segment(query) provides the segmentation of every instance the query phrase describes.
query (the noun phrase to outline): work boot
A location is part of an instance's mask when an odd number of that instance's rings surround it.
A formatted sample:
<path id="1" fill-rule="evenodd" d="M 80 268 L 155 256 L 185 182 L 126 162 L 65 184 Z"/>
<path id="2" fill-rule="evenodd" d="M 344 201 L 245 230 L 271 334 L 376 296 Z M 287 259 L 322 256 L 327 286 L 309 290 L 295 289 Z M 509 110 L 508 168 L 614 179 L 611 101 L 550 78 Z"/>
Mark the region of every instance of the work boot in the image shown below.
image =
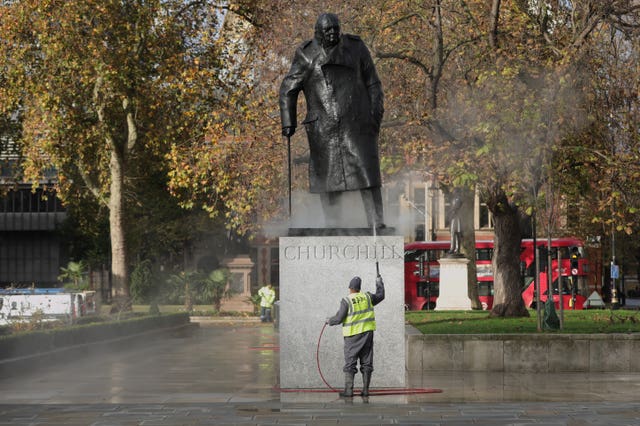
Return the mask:
<path id="1" fill-rule="evenodd" d="M 368 397 L 369 395 L 369 389 L 372 371 L 368 371 L 366 372 L 362 372 L 363 379 L 363 383 L 362 394 L 361 392 L 362 397 Z"/>
<path id="2" fill-rule="evenodd" d="M 354 377 L 355 373 L 349 372 L 345 374 L 345 387 L 344 392 L 339 393 L 340 397 L 349 398 L 353 397 L 353 393 Z"/>

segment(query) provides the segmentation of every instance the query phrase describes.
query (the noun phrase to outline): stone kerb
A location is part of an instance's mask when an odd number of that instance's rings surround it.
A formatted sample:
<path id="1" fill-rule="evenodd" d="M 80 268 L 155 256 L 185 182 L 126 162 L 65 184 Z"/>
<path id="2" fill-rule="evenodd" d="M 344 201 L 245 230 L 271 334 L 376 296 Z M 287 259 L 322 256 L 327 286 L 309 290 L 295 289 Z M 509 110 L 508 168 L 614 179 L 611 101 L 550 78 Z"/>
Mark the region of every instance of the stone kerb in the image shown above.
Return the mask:
<path id="1" fill-rule="evenodd" d="M 640 372 L 640 358 L 636 356 L 640 348 L 640 335 L 630 334 L 543 334 L 539 335 L 523 334 L 501 335 L 423 335 L 412 327 L 408 326 L 406 337 L 407 353 L 407 371 L 460 371 L 477 372 L 488 371 L 517 373 L 522 372 Z"/>
<path id="2" fill-rule="evenodd" d="M 280 387 L 285 388 L 326 388 L 318 371 L 316 355 L 318 340 L 326 318 L 336 314 L 341 299 L 347 296 L 349 280 L 356 275 L 362 278 L 362 291 L 375 292 L 376 258 L 385 284 L 387 298 L 375 308 L 377 327 L 375 338 L 373 387 L 405 387 L 405 355 L 403 238 L 396 236 L 380 236 L 376 238 L 368 236 L 306 236 L 302 237 L 281 237 L 279 243 L 280 289 L 279 313 L 280 363 Z M 319 349 L 320 366 L 323 376 L 332 387 L 344 386 L 342 330 L 340 326 L 326 326 Z M 356 377 L 356 387 L 361 386 L 361 377 L 359 373 Z"/>

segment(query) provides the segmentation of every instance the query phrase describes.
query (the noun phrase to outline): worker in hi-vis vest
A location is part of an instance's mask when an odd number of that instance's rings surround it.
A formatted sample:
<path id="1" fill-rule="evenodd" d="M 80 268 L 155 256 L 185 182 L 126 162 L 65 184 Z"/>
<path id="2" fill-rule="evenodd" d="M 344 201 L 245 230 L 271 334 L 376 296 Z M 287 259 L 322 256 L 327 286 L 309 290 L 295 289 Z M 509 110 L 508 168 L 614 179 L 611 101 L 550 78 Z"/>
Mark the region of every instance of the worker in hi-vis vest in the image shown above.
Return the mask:
<path id="1" fill-rule="evenodd" d="M 276 296 L 276 294 L 272 284 L 268 283 L 263 286 L 259 291 L 258 294 L 260 297 L 260 306 L 261 310 L 260 314 L 260 318 L 262 322 L 272 322 L 271 312 Z"/>
<path id="2" fill-rule="evenodd" d="M 362 397 L 369 397 L 369 388 L 373 366 L 373 337 L 376 327 L 374 311 L 373 307 L 385 299 L 385 291 L 382 277 L 378 274 L 376 281 L 376 290 L 375 294 L 368 292 L 361 293 L 361 278 L 356 276 L 349 282 L 349 295 L 341 300 L 339 310 L 333 317 L 327 318 L 326 323 L 332 326 L 342 324 L 344 340 L 344 352 L 345 364 L 343 370 L 345 374 L 345 387 L 344 392 L 340 392 L 340 397 L 353 397 L 354 376 L 357 371 L 357 361 L 360 360 L 360 369 L 363 379 Z"/>

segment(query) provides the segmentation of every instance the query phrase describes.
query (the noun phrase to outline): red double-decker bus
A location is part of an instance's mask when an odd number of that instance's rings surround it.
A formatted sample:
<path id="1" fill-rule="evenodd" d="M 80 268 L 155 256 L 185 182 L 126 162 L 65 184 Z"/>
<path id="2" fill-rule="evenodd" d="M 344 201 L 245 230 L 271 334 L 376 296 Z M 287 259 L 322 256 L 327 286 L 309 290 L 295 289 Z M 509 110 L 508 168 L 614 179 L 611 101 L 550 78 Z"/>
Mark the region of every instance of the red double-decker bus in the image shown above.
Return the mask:
<path id="1" fill-rule="evenodd" d="M 439 259 L 445 256 L 450 247 L 450 241 L 425 241 L 405 244 L 405 305 L 408 310 L 429 310 L 436 308 L 439 292 Z M 563 291 L 563 308 L 568 309 L 582 309 L 588 291 L 587 284 L 590 271 L 582 241 L 576 238 L 554 238 L 551 244 L 551 266 L 553 285 L 553 296 L 557 309 L 560 301 L 559 286 Z M 480 301 L 485 311 L 493 307 L 493 277 L 491 260 L 493 255 L 493 240 L 476 240 L 476 258 L 477 284 Z M 527 307 L 535 308 L 534 283 L 535 272 L 533 239 L 523 239 L 521 243 L 521 270 L 523 286 L 523 299 Z M 540 278 L 540 298 L 542 302 L 546 301 L 548 282 L 547 273 L 548 253 L 546 240 L 537 240 L 536 244 L 539 248 Z M 560 256 L 560 280 L 558 280 L 558 252 Z"/>

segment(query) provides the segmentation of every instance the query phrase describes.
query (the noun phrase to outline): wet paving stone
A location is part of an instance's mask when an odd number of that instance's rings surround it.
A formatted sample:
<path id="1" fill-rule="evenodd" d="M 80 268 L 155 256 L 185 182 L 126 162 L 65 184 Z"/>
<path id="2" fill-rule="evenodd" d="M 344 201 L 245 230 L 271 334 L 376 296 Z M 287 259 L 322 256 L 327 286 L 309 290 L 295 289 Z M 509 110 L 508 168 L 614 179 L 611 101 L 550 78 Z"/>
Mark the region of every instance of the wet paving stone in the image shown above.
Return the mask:
<path id="1" fill-rule="evenodd" d="M 169 336 L 110 352 L 92 354 L 67 364 L 0 378 L 0 425 L 154 426 L 247 425 L 474 425 L 640 425 L 640 375 L 617 373 L 586 374 L 580 373 L 535 378 L 540 385 L 518 389 L 518 383 L 532 383 L 532 378 L 525 375 L 494 373 L 475 373 L 467 375 L 443 372 L 409 376 L 410 387 L 442 388 L 443 392 L 438 394 L 370 397 L 368 404 L 360 397 L 345 401 L 330 393 L 284 395 L 277 390 L 279 363 L 277 351 L 253 350 L 277 343 L 277 330 L 254 324 L 203 325 L 189 336 Z"/>

